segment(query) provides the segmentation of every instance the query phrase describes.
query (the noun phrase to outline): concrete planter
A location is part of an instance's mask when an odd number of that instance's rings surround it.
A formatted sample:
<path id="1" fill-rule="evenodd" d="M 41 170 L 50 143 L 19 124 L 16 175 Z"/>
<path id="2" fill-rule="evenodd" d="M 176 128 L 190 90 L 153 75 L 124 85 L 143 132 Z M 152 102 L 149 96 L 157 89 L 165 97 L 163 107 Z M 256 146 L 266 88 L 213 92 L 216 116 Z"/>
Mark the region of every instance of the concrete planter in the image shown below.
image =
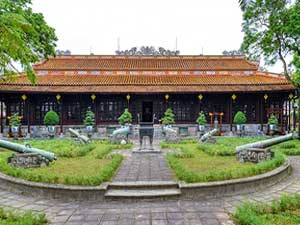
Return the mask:
<path id="1" fill-rule="evenodd" d="M 49 126 L 47 127 L 50 138 L 53 138 L 55 135 L 56 131 L 56 127 L 54 126 Z"/>
<path id="2" fill-rule="evenodd" d="M 205 125 L 199 125 L 198 127 L 200 132 L 205 132 Z"/>
<path id="3" fill-rule="evenodd" d="M 93 130 L 93 126 L 91 125 L 87 126 L 86 125 L 86 129 L 88 133 L 91 133 Z"/>
<path id="4" fill-rule="evenodd" d="M 277 130 L 277 125 L 275 124 L 269 124 L 269 127 L 270 131 L 274 131 Z"/>
<path id="5" fill-rule="evenodd" d="M 13 126 L 12 125 L 11 130 L 13 134 L 18 134 L 19 130 L 19 126 Z"/>

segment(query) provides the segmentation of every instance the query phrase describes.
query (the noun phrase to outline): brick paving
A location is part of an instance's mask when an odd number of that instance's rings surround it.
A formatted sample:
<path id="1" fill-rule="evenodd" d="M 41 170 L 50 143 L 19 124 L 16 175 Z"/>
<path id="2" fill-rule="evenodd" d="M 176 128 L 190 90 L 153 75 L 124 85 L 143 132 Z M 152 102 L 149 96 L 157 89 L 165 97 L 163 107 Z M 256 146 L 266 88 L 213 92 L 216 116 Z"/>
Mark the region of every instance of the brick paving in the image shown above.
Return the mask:
<path id="1" fill-rule="evenodd" d="M 293 168 L 293 171 L 291 176 L 279 183 L 262 191 L 243 195 L 237 195 L 215 199 L 216 198 L 205 198 L 194 200 L 166 200 L 162 201 L 156 200 L 148 201 L 144 200 L 128 201 L 107 201 L 103 202 L 87 201 L 64 201 L 27 197 L 21 194 L 12 193 L 2 189 L 0 183 L 0 206 L 13 208 L 21 211 L 26 210 L 31 210 L 39 212 L 44 212 L 53 225 L 63 224 L 72 225 L 140 225 L 165 225 L 181 224 L 188 225 L 216 225 L 220 224 L 227 225 L 233 224 L 228 214 L 233 211 L 235 206 L 245 200 L 264 202 L 268 202 L 279 197 L 283 194 L 288 193 L 300 193 L 300 157 L 289 157 Z M 140 179 L 140 176 L 132 176 L 132 179 Z M 149 161 L 153 160 L 150 156 Z"/>
<path id="2" fill-rule="evenodd" d="M 121 166 L 113 180 L 114 181 L 130 182 L 135 181 L 172 181 L 174 178 L 173 172 L 172 172 L 164 158 L 163 154 L 159 153 L 134 153 L 127 155 L 125 160 L 122 162 Z"/>

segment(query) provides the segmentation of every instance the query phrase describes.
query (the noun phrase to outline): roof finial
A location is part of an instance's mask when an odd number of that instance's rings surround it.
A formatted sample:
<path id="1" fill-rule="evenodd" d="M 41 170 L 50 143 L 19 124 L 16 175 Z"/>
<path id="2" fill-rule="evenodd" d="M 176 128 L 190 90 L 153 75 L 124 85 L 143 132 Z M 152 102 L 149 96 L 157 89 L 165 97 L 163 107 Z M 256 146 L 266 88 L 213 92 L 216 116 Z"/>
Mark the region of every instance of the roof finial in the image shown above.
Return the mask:
<path id="1" fill-rule="evenodd" d="M 117 40 L 117 48 L 119 52 L 120 50 L 120 37 L 118 37 Z"/>

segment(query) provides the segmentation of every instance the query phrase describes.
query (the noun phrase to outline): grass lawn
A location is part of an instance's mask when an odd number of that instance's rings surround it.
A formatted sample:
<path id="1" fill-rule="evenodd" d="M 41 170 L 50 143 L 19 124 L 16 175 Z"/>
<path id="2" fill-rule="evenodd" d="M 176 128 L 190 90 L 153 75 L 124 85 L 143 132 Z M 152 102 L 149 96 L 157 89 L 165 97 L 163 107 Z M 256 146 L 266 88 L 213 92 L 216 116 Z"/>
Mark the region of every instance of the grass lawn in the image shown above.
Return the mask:
<path id="1" fill-rule="evenodd" d="M 221 138 L 216 138 L 217 144 L 205 143 L 198 145 L 198 149 L 203 151 L 210 155 L 214 155 L 229 156 L 235 155 L 235 147 L 248 143 L 250 143 L 267 139 L 267 137 L 225 137 Z"/>
<path id="2" fill-rule="evenodd" d="M 48 167 L 24 169 L 13 167 L 7 164 L 7 159 L 12 153 L 11 151 L 0 149 L 0 171 L 11 176 L 22 178 L 27 180 L 39 182 L 54 183 L 77 185 L 98 185 L 105 181 L 109 181 L 122 161 L 122 156 L 118 155 L 108 158 L 105 156 L 114 149 L 128 148 L 132 145 L 113 145 L 103 142 L 98 141 L 85 145 L 73 143 L 73 140 L 63 139 L 56 139 L 54 140 L 30 140 L 25 142 L 30 144 L 34 147 L 53 152 L 58 156 L 57 160 L 52 162 Z"/>
<path id="3" fill-rule="evenodd" d="M 0 224 L 3 225 L 43 225 L 47 224 L 47 221 L 44 214 L 39 214 L 35 215 L 30 212 L 27 212 L 23 214 L 13 213 L 14 212 L 5 211 L 4 209 L 0 208 Z"/>
<path id="4" fill-rule="evenodd" d="M 276 200 L 269 204 L 261 203 L 252 203 L 248 202 L 244 203 L 237 208 L 233 216 L 233 218 L 237 224 L 244 225 L 300 225 L 300 195 L 283 195 L 280 199 Z"/>
<path id="5" fill-rule="evenodd" d="M 178 155 L 170 154 L 167 155 L 167 160 L 169 164 L 174 171 L 178 179 L 189 183 L 198 182 L 218 181 L 222 180 L 242 178 L 264 173 L 273 169 L 283 164 L 285 160 L 284 154 L 277 152 L 272 160 L 263 162 L 258 164 L 250 163 L 241 163 L 237 161 L 234 154 L 229 154 L 230 150 L 234 153 L 236 145 L 244 144 L 258 140 L 262 138 L 225 138 L 219 138 L 216 144 L 198 144 L 191 141 L 185 144 L 169 144 L 163 143 L 161 147 L 175 149 L 179 149 L 183 153 Z M 210 150 L 209 151 L 201 146 L 209 146 Z M 223 155 L 222 151 L 226 151 Z"/>
<path id="6" fill-rule="evenodd" d="M 275 151 L 280 151 L 287 155 L 300 155 L 300 140 L 290 140 L 292 141 L 285 142 L 277 145 L 271 148 Z"/>

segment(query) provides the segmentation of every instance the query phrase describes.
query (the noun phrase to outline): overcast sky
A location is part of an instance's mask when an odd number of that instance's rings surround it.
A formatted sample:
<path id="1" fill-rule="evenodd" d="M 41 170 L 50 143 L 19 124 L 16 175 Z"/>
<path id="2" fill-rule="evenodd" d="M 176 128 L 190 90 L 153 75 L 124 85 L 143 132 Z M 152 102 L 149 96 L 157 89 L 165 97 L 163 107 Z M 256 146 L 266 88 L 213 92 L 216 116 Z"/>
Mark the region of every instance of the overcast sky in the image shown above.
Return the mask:
<path id="1" fill-rule="evenodd" d="M 239 49 L 243 36 L 241 25 L 242 21 L 242 13 L 239 7 L 238 0 L 124 0 L 33 0 L 33 7 L 34 11 L 43 13 L 48 23 L 56 29 L 56 33 L 59 39 L 57 43 L 59 49 L 64 50 L 69 49 L 74 54 L 88 54 L 91 52 L 95 54 L 114 54 L 118 47 L 117 41 L 119 36 L 121 51 L 133 47 L 146 45 L 158 47 L 164 47 L 171 50 L 175 49 L 177 36 L 177 45 L 182 54 L 197 55 L 202 53 L 207 54 L 220 54 L 225 50 L 232 50 Z"/>

